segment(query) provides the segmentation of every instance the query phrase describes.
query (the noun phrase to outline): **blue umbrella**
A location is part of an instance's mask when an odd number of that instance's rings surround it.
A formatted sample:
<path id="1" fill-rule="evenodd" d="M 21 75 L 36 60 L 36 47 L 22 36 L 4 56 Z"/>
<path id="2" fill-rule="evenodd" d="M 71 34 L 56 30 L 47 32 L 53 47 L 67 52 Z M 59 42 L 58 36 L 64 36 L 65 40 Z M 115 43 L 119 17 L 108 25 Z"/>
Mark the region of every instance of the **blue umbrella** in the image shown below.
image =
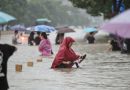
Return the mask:
<path id="1" fill-rule="evenodd" d="M 89 28 L 85 28 L 84 31 L 89 33 L 90 32 L 97 32 L 97 29 L 92 27 L 87 27 Z"/>
<path id="2" fill-rule="evenodd" d="M 21 31 L 26 31 L 26 27 L 23 25 L 15 25 L 9 28 L 12 30 L 16 30 Z"/>
<path id="3" fill-rule="evenodd" d="M 50 22 L 52 21 L 46 18 L 40 18 L 35 20 L 38 22 Z"/>
<path id="4" fill-rule="evenodd" d="M 55 29 L 55 28 L 51 26 L 43 25 L 38 25 L 34 27 L 34 31 L 45 32 L 49 33 L 56 30 Z"/>

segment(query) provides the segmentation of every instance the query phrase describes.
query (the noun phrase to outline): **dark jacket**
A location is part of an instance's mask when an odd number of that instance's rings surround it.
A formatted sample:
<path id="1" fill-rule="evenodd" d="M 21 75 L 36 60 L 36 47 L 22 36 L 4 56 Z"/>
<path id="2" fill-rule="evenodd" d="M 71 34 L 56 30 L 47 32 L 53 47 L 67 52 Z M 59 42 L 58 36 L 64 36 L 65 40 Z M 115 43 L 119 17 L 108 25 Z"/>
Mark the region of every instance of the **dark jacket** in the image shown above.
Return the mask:
<path id="1" fill-rule="evenodd" d="M 37 36 L 34 41 L 35 41 L 35 44 L 38 45 L 40 44 L 41 38 L 38 36 Z"/>
<path id="2" fill-rule="evenodd" d="M 0 90 L 7 90 L 9 87 L 7 79 L 7 64 L 9 57 L 13 54 L 16 49 L 16 47 L 6 44 L 0 44 L 0 52 L 1 52 L 0 56 L 1 58 L 0 59 L 2 62 L 0 66 L 1 66 L 0 69 L 1 67 L 0 71 L 1 69 L 0 73 L 3 73 L 4 75 L 5 76 L 0 76 Z"/>

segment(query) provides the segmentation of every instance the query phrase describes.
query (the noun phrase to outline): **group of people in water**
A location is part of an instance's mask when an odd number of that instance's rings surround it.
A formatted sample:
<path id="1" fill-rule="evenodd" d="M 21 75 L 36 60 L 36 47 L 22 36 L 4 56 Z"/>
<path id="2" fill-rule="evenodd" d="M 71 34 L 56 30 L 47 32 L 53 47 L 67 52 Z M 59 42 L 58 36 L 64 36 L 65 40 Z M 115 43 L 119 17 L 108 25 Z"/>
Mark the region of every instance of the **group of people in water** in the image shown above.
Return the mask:
<path id="1" fill-rule="evenodd" d="M 52 64 L 51 68 L 59 68 L 64 67 L 64 68 L 68 67 L 72 67 L 74 64 L 74 62 L 76 66 L 78 63 L 76 62 L 81 62 L 76 60 L 79 60 L 84 59 L 86 56 L 86 54 L 82 56 L 77 55 L 73 50 L 71 47 L 72 45 L 75 41 L 73 38 L 69 37 L 64 38 L 64 33 L 62 34 L 57 34 L 56 41 L 55 41 L 56 43 L 54 44 L 60 44 L 60 47 L 58 53 L 57 53 L 55 58 Z M 44 32 L 37 32 L 37 36 L 35 37 L 34 38 L 35 32 L 31 32 L 28 38 L 28 45 L 38 45 L 38 49 L 41 54 L 41 56 L 51 56 L 53 53 L 52 46 L 47 34 Z M 109 43 L 110 43 L 111 48 L 110 46 L 110 48 L 112 51 L 116 51 L 120 50 L 122 54 L 123 53 L 130 53 L 130 45 L 129 41 L 130 39 L 124 39 L 120 37 L 116 38 L 115 37 L 114 35 L 110 35 L 111 39 L 112 38 Z M 87 39 L 89 44 L 93 44 L 95 40 L 94 35 L 96 33 L 92 32 L 87 36 Z M 19 32 L 15 32 L 15 36 L 17 37 L 17 33 Z"/>
<path id="2" fill-rule="evenodd" d="M 82 55 L 77 55 L 72 48 L 71 48 L 73 44 L 76 41 L 72 38 L 70 37 L 61 38 L 64 39 L 59 42 L 60 46 L 59 49 L 52 63 L 51 67 L 52 69 L 59 68 L 72 68 L 73 65 L 76 65 L 77 69 L 79 67 L 79 63 L 80 63 L 86 58 L 86 54 Z M 16 47 L 11 45 L 5 44 L 0 44 L 0 90 L 8 90 L 9 86 L 8 87 L 7 74 L 7 62 L 9 58 L 17 49 Z M 34 45 L 32 44 L 38 45 L 38 50 L 41 52 L 42 56 L 50 56 L 52 53 L 52 49 L 50 40 L 48 38 L 46 33 L 45 32 L 39 33 L 37 31 L 38 36 L 34 37 L 36 38 L 34 40 L 31 35 L 34 35 L 34 32 L 31 32 L 29 37 L 28 40 L 29 40 L 28 43 L 30 45 Z M 14 44 L 20 44 L 17 41 L 18 35 L 18 31 L 15 31 L 15 32 L 12 42 Z M 34 41 L 37 40 L 37 42 Z"/>
<path id="3" fill-rule="evenodd" d="M 119 36 L 112 34 L 109 35 L 110 39 L 109 42 L 108 40 L 110 47 L 109 48 L 109 52 L 110 50 L 113 51 L 121 51 L 122 54 L 130 54 L 130 38 L 123 38 Z M 94 44 L 95 43 L 95 39 L 94 34 L 95 36 L 96 32 L 89 32 L 91 33 L 87 33 L 85 37 L 86 41 L 87 39 L 88 44 Z"/>
<path id="4" fill-rule="evenodd" d="M 78 63 L 80 63 L 85 59 L 86 55 L 86 54 L 81 56 L 76 54 L 71 47 L 75 41 L 73 38 L 69 37 L 64 38 L 64 34 L 57 34 L 56 41 L 55 45 L 56 44 L 60 44 L 60 47 L 57 54 L 56 55 L 51 67 L 52 68 L 68 68 L 74 66 L 72 65 L 76 65 L 76 67 L 80 67 L 78 65 Z M 53 54 L 52 47 L 51 43 L 48 37 L 47 33 L 43 32 L 37 32 L 37 36 L 33 36 L 35 35 L 35 32 L 31 32 L 28 38 L 28 45 L 38 45 L 38 49 L 41 54 L 41 56 L 51 56 Z"/>
<path id="5" fill-rule="evenodd" d="M 40 33 L 42 32 L 36 32 L 37 34 L 35 37 L 35 32 L 31 32 L 28 38 L 28 45 L 30 46 L 37 45 L 38 47 L 38 49 L 41 54 L 41 55 L 46 56 L 51 56 L 49 55 L 53 54 L 50 41 L 49 40 L 46 33 L 44 32 Z M 15 30 L 12 42 L 14 44 L 20 44 L 20 42 L 18 41 L 20 37 L 20 36 L 17 30 L 16 32 Z"/>
<path id="6" fill-rule="evenodd" d="M 75 64 L 78 69 L 80 63 L 86 58 L 86 54 L 82 55 L 80 55 L 76 54 L 74 50 L 71 48 L 73 44 L 75 41 L 74 39 L 70 37 L 65 37 L 64 39 L 64 34 L 60 34 L 62 35 L 57 35 L 56 42 L 56 44 L 60 44 L 59 50 L 58 51 L 52 63 L 51 67 L 52 69 L 59 68 L 72 68 Z M 7 90 L 9 86 L 8 87 L 7 76 L 7 62 L 9 58 L 17 49 L 15 46 L 13 46 L 5 44 L 0 44 L 0 82 L 0 90 Z M 44 32 L 37 32 L 37 35 L 34 39 L 34 32 L 31 32 L 28 38 L 28 45 L 38 45 L 38 49 L 42 56 L 49 56 L 53 54 L 52 47 L 51 43 L 48 37 L 47 37 L 48 35 Z M 120 50 L 122 54 L 123 53 L 130 53 L 130 39 L 124 39 L 118 36 L 112 35 L 112 39 L 110 40 L 111 50 L 114 51 Z M 19 42 L 17 40 L 19 37 L 18 31 L 16 31 L 15 30 L 14 35 L 12 42 L 14 44 L 19 44 Z M 88 39 L 90 44 L 94 43 L 94 40 L 93 33 L 89 33 L 91 34 L 86 38 Z"/>

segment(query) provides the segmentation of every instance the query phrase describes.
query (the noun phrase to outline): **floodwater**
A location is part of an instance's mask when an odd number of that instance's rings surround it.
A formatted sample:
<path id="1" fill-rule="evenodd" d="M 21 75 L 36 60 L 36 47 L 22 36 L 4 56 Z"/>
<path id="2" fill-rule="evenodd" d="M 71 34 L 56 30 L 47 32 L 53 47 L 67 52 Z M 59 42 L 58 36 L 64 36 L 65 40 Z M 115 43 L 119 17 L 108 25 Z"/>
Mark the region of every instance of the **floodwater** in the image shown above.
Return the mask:
<path id="1" fill-rule="evenodd" d="M 87 54 L 87 58 L 80 64 L 80 68 L 76 68 L 75 66 L 71 69 L 55 69 L 57 70 L 50 69 L 51 64 L 57 51 L 59 46 L 54 45 L 54 38 L 55 38 L 53 34 L 51 35 L 50 33 L 50 38 L 52 42 L 53 46 L 54 55 L 50 57 L 44 57 L 42 58 L 42 62 L 37 62 L 37 59 L 42 57 L 39 56 L 40 54 L 37 49 L 39 47 L 35 46 L 29 46 L 25 44 L 15 46 L 19 49 L 14 53 L 14 55 L 9 59 L 8 66 L 8 78 L 10 89 L 8 90 L 130 90 L 130 55 L 120 54 L 120 52 L 113 52 L 107 51 L 108 44 L 99 44 L 89 45 L 85 43 L 87 42 L 78 42 L 74 44 L 73 48 L 77 53 L 82 55 L 82 54 L 86 53 Z M 0 41 L 3 43 L 11 43 L 11 37 L 10 35 L 6 35 L 2 37 Z M 16 72 L 15 69 L 15 65 L 17 64 L 21 64 L 22 66 L 22 72 Z M 33 62 L 33 66 L 28 68 L 27 64 L 28 60 Z M 78 36 L 74 38 L 81 37 L 79 36 Z"/>

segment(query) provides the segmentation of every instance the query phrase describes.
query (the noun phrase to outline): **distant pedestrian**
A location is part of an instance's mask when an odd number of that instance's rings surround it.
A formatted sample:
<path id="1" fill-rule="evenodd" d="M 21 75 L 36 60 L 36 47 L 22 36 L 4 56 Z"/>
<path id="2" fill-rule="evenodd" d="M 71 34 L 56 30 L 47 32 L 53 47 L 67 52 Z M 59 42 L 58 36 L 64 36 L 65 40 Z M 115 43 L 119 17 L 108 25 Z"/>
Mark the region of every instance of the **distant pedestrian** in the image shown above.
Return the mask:
<path id="1" fill-rule="evenodd" d="M 130 38 L 126 38 L 125 41 L 127 50 L 127 54 L 130 54 Z"/>
<path id="2" fill-rule="evenodd" d="M 109 42 L 110 45 L 109 50 L 112 51 L 120 51 L 121 49 L 119 46 L 118 42 L 116 42 L 118 41 L 112 38 Z"/>
<path id="3" fill-rule="evenodd" d="M 57 44 L 61 44 L 64 38 L 64 33 L 57 33 L 57 35 L 55 41 L 56 46 Z"/>
<path id="4" fill-rule="evenodd" d="M 120 47 L 121 53 L 122 54 L 126 54 L 127 52 L 127 46 L 124 38 L 118 36 L 117 40 L 118 42 L 118 46 Z"/>
<path id="5" fill-rule="evenodd" d="M 95 43 L 95 39 L 94 35 L 95 33 L 94 32 L 90 32 L 87 36 L 88 37 L 86 37 L 89 44 L 94 44 Z"/>
<path id="6" fill-rule="evenodd" d="M 40 35 L 42 33 L 38 32 L 37 31 L 37 35 L 34 40 L 35 41 L 35 45 L 39 45 L 41 40 Z"/>
<path id="7" fill-rule="evenodd" d="M 18 31 L 16 29 L 14 32 L 14 35 L 12 39 L 12 44 L 19 44 L 20 43 L 19 40 L 20 37 Z"/>
<path id="8" fill-rule="evenodd" d="M 35 45 L 34 37 L 35 33 L 33 32 L 31 32 L 28 38 L 28 45 L 33 46 L 31 45 Z"/>

